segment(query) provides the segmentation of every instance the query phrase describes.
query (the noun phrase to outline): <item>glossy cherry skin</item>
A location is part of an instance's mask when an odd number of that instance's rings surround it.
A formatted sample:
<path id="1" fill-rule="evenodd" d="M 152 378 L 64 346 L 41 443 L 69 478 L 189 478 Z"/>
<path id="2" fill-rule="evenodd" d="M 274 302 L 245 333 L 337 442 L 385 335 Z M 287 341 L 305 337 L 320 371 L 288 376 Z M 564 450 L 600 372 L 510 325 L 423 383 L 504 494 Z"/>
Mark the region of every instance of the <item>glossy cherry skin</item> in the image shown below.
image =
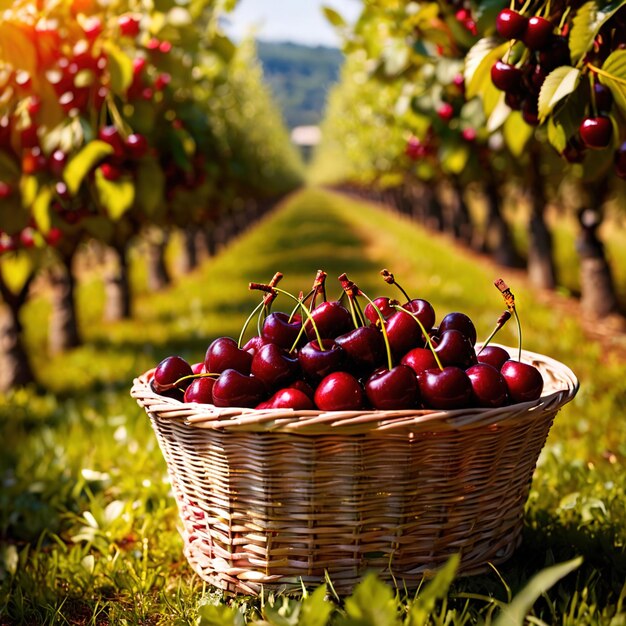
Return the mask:
<path id="1" fill-rule="evenodd" d="M 401 360 L 401 364 L 410 367 L 417 375 L 427 369 L 438 368 L 437 363 L 432 351 L 428 348 L 417 347 L 411 350 L 404 355 Z"/>
<path id="2" fill-rule="evenodd" d="M 285 349 L 291 349 L 299 334 L 302 324 L 300 317 L 296 316 L 290 321 L 288 314 L 283 312 L 271 312 L 265 319 L 263 324 L 261 336 L 266 340 L 279 346 Z"/>
<path id="3" fill-rule="evenodd" d="M 403 305 L 403 307 L 415 315 L 420 321 L 425 328 L 427 332 L 430 332 L 435 322 L 436 316 L 434 309 L 429 301 L 422 299 L 416 298 Z"/>
<path id="4" fill-rule="evenodd" d="M 337 301 L 328 301 L 320 303 L 310 314 L 317 328 L 319 335 L 322 339 L 330 338 L 334 338 L 345 333 L 353 327 L 353 322 L 350 312 Z M 310 321 L 306 320 L 304 324 L 307 336 L 310 340 L 318 338 Z"/>
<path id="5" fill-rule="evenodd" d="M 221 373 L 215 382 L 212 389 L 213 399 L 214 406 L 223 407 L 235 407 L 252 408 L 256 406 L 268 395 L 265 386 L 262 381 L 254 377 L 244 374 L 232 369 L 227 369 Z"/>
<path id="6" fill-rule="evenodd" d="M 250 338 L 244 345 L 242 349 L 250 353 L 254 356 L 263 346 L 271 343 L 261 336 L 256 335 Z"/>
<path id="7" fill-rule="evenodd" d="M 271 343 L 265 345 L 257 351 L 252 360 L 251 367 L 251 374 L 260 380 L 264 383 L 268 391 L 275 390 L 286 386 L 296 378 L 300 372 L 299 364 L 297 356 L 292 356 L 283 349 L 276 345 Z"/>
<path id="8" fill-rule="evenodd" d="M 521 83 L 523 74 L 520 69 L 512 65 L 499 60 L 491 67 L 491 78 L 494 86 L 503 91 L 509 92 L 518 89 Z"/>
<path id="9" fill-rule="evenodd" d="M 496 30 L 501 36 L 507 39 L 520 39 L 526 30 L 528 19 L 516 11 L 509 9 L 503 9 L 498 15 L 496 19 Z"/>
<path id="10" fill-rule="evenodd" d="M 540 50 L 544 48 L 550 43 L 553 31 L 553 26 L 550 21 L 542 17 L 537 16 L 533 16 L 528 19 L 528 22 L 524 32 L 522 40 L 527 47 L 532 50 Z"/>
<path id="11" fill-rule="evenodd" d="M 444 366 L 449 365 L 455 365 L 464 369 L 471 366 L 477 362 L 476 355 L 473 346 L 468 338 L 461 332 L 455 329 L 450 329 L 440 333 L 439 344 L 434 348 L 437 355 Z"/>
<path id="12" fill-rule="evenodd" d="M 426 370 L 417 376 L 420 393 L 425 407 L 435 409 L 448 410 L 468 407 L 472 405 L 473 391 L 470 380 L 464 370 L 454 366 L 447 366 L 443 370 L 435 369 Z"/>
<path id="13" fill-rule="evenodd" d="M 390 298 L 386 297 L 378 297 L 372 300 L 384 318 L 386 319 L 396 312 L 390 303 Z M 380 319 L 376 310 L 372 304 L 368 303 L 364 310 L 364 315 L 372 325 L 376 325 L 380 324 Z"/>
<path id="14" fill-rule="evenodd" d="M 110 126 L 105 126 L 100 129 L 97 137 L 102 141 L 109 144 L 113 148 L 115 156 L 124 156 L 125 150 L 123 139 L 115 126 L 109 125 Z"/>
<path id="15" fill-rule="evenodd" d="M 475 345 L 477 336 L 476 329 L 470 317 L 463 313 L 459 312 L 451 312 L 444 317 L 439 325 L 439 333 L 449 330 L 454 329 L 459 331 L 469 339 L 472 345 Z"/>
<path id="16" fill-rule="evenodd" d="M 363 389 L 356 378 L 347 372 L 341 371 L 337 371 L 328 375 L 320 382 L 315 391 L 314 400 L 315 404 L 320 410 L 329 411 L 356 410 L 363 407 L 365 399 Z"/>
<path id="17" fill-rule="evenodd" d="M 506 382 L 512 403 L 525 402 L 537 400 L 541 395 L 544 383 L 540 372 L 534 366 L 519 361 L 509 360 L 502 365 L 501 373 Z"/>
<path id="18" fill-rule="evenodd" d="M 131 158 L 139 159 L 147 154 L 149 146 L 146 137 L 137 133 L 133 133 L 128 136 L 125 143 L 125 147 L 128 154 Z"/>
<path id="19" fill-rule="evenodd" d="M 314 403 L 310 397 L 302 391 L 295 388 L 292 387 L 279 390 L 275 393 L 267 400 L 256 406 L 257 409 L 276 409 L 287 408 L 295 410 L 311 410 L 315 409 Z"/>
<path id="20" fill-rule="evenodd" d="M 192 367 L 186 360 L 179 356 L 168 356 L 159 363 L 155 369 L 152 381 L 154 390 L 158 393 L 172 389 L 176 387 L 187 387 L 190 383 L 191 379 L 182 382 L 178 385 L 175 383 L 181 378 L 193 375 Z"/>
<path id="21" fill-rule="evenodd" d="M 214 340 L 208 347 L 205 358 L 205 368 L 207 372 L 218 374 L 228 369 L 234 369 L 243 374 L 249 374 L 253 357 L 251 353 L 238 348 L 237 342 L 233 339 L 229 337 L 221 337 Z"/>
<path id="22" fill-rule="evenodd" d="M 306 395 L 312 400 L 314 396 L 314 388 L 302 379 L 298 379 L 289 384 L 289 388 L 297 389 Z"/>
<path id="23" fill-rule="evenodd" d="M 509 352 L 500 346 L 488 345 L 480 351 L 480 352 L 477 356 L 478 363 L 490 364 L 499 371 L 504 363 L 511 358 Z"/>
<path id="24" fill-rule="evenodd" d="M 385 347 L 383 337 L 381 333 L 377 328 L 370 326 L 356 328 L 344 334 L 337 337 L 335 341 L 345 351 L 346 359 L 345 366 L 346 370 L 357 376 L 369 375 L 375 369 L 381 366 L 385 358 Z"/>
<path id="25" fill-rule="evenodd" d="M 437 115 L 442 121 L 447 123 L 451 120 L 454 115 L 454 108 L 451 104 L 447 102 L 443 102 L 437 109 Z"/>
<path id="26" fill-rule="evenodd" d="M 479 363 L 465 370 L 468 376 L 472 385 L 475 406 L 492 408 L 504 406 L 509 403 L 509 396 L 507 384 L 499 371 L 491 365 L 484 363 Z"/>
<path id="27" fill-rule="evenodd" d="M 409 409 L 417 407 L 419 403 L 419 391 L 416 376 L 412 369 L 405 365 L 398 365 L 391 369 L 381 368 L 372 374 L 365 384 L 365 392 L 369 402 L 373 408 L 381 410 L 392 410 Z"/>
<path id="28" fill-rule="evenodd" d="M 184 398 L 184 402 L 195 402 L 205 404 L 213 404 L 213 398 L 212 391 L 215 381 L 216 380 L 208 376 L 204 376 L 195 379 L 191 382 L 185 391 Z"/>
<path id="29" fill-rule="evenodd" d="M 610 118 L 606 116 L 586 117 L 582 122 L 579 129 L 580 136 L 583 143 L 587 148 L 596 149 L 602 149 L 607 147 L 610 143 L 613 131 L 613 127 Z"/>
<path id="30" fill-rule="evenodd" d="M 331 373 L 342 369 L 345 359 L 345 354 L 342 348 L 332 339 L 323 339 L 322 342 L 324 350 L 320 349 L 320 346 L 316 340 L 311 341 L 304 345 L 298 353 L 298 360 L 302 371 L 306 379 L 316 383 Z"/>
<path id="31" fill-rule="evenodd" d="M 410 314 L 404 311 L 398 310 L 390 316 L 386 322 L 386 330 L 393 357 L 399 359 L 410 350 L 415 347 L 422 347 L 424 344 L 424 339 L 420 327 Z"/>

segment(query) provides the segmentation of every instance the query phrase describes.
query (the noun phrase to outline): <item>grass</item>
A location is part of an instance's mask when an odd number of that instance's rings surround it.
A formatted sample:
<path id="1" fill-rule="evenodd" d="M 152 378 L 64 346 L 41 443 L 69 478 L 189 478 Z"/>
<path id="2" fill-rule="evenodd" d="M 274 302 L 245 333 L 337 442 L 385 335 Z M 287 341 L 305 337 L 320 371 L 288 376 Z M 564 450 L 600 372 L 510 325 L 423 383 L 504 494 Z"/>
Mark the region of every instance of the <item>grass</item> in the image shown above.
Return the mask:
<path id="1" fill-rule="evenodd" d="M 236 624 L 224 598 L 199 580 L 185 563 L 164 462 L 146 416 L 128 395 L 132 379 L 169 354 L 179 353 L 191 361 L 201 360 L 208 343 L 219 334 L 235 336 L 257 296 L 246 291 L 249 280 L 266 281 L 279 269 L 286 275 L 281 286 L 296 292 L 309 285 L 320 266 L 329 273 L 329 296 L 339 295 L 332 279 L 344 271 L 371 295 L 390 293 L 377 272 L 387 266 L 411 295 L 430 299 L 440 317 L 451 309 L 466 312 L 474 319 L 480 337 L 488 335 L 504 305 L 493 285 L 494 268 L 394 215 L 332 193 L 309 189 L 296 195 L 216 257 L 163 293 L 146 293 L 141 255 L 136 252 L 133 277 L 139 296 L 133 321 L 102 324 L 103 288 L 97 277 L 89 275 L 80 285 L 80 321 L 86 341 L 83 347 L 53 359 L 45 353 L 47 301 L 41 297 L 30 302 L 23 316 L 41 387 L 0 396 L 0 624 Z M 428 614 L 432 624 L 490 623 L 498 603 L 509 601 L 539 570 L 581 555 L 584 563 L 535 602 L 528 624 L 626 624 L 626 474 L 626 399 L 623 362 L 603 354 L 600 346 L 586 339 L 574 314 L 556 313 L 536 300 L 530 288 L 509 281 L 517 300 L 525 331 L 525 347 L 558 358 L 574 369 L 582 383 L 578 396 L 558 416 L 540 460 L 527 506 L 523 544 L 511 560 L 490 575 L 454 580 Z M 250 620 L 263 614 L 267 623 L 301 623 L 271 617 L 281 602 L 242 599 L 238 604 Z M 375 621 L 351 621 L 350 603 L 335 610 L 335 623 L 383 625 Z M 410 604 L 399 591 L 397 614 L 408 620 Z M 512 324 L 498 338 L 503 343 L 517 343 Z M 388 593 L 375 586 L 370 591 L 374 598 Z"/>

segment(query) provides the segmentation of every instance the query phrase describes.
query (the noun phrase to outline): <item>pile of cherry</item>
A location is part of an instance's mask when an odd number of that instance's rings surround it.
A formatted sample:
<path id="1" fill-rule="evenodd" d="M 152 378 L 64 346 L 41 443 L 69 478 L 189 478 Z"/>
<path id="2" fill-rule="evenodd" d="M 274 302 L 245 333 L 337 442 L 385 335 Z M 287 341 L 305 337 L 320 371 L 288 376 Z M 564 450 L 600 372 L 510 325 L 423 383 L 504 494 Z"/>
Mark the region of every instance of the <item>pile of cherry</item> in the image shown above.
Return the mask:
<path id="1" fill-rule="evenodd" d="M 503 347 L 487 345 L 478 351 L 475 347 L 477 335 L 473 321 L 463 312 L 449 312 L 437 325 L 434 307 L 424 299 L 406 297 L 404 304 L 385 296 L 370 300 L 344 274 L 339 278 L 345 293 L 341 300 L 326 300 L 323 282 L 318 280 L 307 298 L 297 298 L 276 288 L 275 284 L 250 286 L 265 291 L 258 327 L 261 333 L 242 343 L 246 324 L 239 341 L 229 337 L 218 337 L 208 347 L 204 361 L 192 365 L 179 356 L 169 356 L 157 365 L 150 380 L 155 393 L 185 401 L 212 404 L 219 407 L 337 411 L 348 410 L 454 409 L 472 407 L 497 407 L 538 399 L 543 389 L 543 377 L 534 366 L 515 359 Z M 278 293 L 286 294 L 297 303 L 291 312 L 269 310 Z M 391 273 L 382 270 L 387 282 L 396 284 Z M 359 298 L 365 298 L 366 304 L 362 309 Z"/>

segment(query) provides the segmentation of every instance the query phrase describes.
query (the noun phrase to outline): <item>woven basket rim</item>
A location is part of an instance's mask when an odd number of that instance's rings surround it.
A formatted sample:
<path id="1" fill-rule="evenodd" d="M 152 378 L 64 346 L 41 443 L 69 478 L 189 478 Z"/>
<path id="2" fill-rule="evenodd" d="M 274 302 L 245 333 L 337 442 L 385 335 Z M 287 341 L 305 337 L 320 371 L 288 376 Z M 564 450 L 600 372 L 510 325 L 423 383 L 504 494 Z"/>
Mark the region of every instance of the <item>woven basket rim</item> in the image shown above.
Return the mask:
<path id="1" fill-rule="evenodd" d="M 226 429 L 244 431 L 279 431 L 306 434 L 330 430 L 358 433 L 374 430 L 380 431 L 420 427 L 433 431 L 477 427 L 513 419 L 519 419 L 537 412 L 555 411 L 574 398 L 579 388 L 579 381 L 571 369 L 553 358 L 523 349 L 521 361 L 537 365 L 544 375 L 544 389 L 549 391 L 537 400 L 494 408 L 469 408 L 450 410 L 436 410 L 428 409 L 324 411 L 319 410 L 263 409 L 232 407 L 224 408 L 208 404 L 186 403 L 159 395 L 152 390 L 149 381 L 153 368 L 135 378 L 130 394 L 151 416 L 161 419 L 174 419 L 196 428 Z M 492 343 L 509 351 L 514 349 L 503 345 Z M 551 380 L 545 381 L 548 372 Z"/>

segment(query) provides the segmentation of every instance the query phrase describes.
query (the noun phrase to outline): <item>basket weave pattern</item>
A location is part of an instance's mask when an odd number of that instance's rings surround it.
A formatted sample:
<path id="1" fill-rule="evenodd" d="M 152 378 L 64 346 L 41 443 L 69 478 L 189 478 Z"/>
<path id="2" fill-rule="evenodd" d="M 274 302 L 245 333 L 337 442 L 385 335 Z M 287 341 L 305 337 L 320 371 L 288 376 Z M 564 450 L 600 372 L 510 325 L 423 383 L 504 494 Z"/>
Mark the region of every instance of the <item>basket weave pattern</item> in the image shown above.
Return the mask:
<path id="1" fill-rule="evenodd" d="M 349 592 L 367 570 L 377 570 L 383 579 L 402 581 L 410 588 L 443 564 L 451 554 L 461 552 L 461 574 L 475 573 L 508 558 L 518 545 L 523 524 L 523 511 L 536 463 L 556 413 L 578 391 L 578 380 L 566 366 L 545 356 L 524 351 L 523 360 L 538 366 L 546 382 L 541 400 L 495 409 L 473 409 L 450 411 L 357 411 L 335 412 L 276 410 L 222 409 L 208 405 L 186 404 L 154 394 L 149 385 L 150 372 L 135 380 L 131 393 L 147 412 L 164 455 L 181 518 L 185 554 L 193 569 L 206 581 L 228 592 L 258 594 L 264 586 L 286 589 L 323 582 L 326 570 L 338 592 Z"/>

